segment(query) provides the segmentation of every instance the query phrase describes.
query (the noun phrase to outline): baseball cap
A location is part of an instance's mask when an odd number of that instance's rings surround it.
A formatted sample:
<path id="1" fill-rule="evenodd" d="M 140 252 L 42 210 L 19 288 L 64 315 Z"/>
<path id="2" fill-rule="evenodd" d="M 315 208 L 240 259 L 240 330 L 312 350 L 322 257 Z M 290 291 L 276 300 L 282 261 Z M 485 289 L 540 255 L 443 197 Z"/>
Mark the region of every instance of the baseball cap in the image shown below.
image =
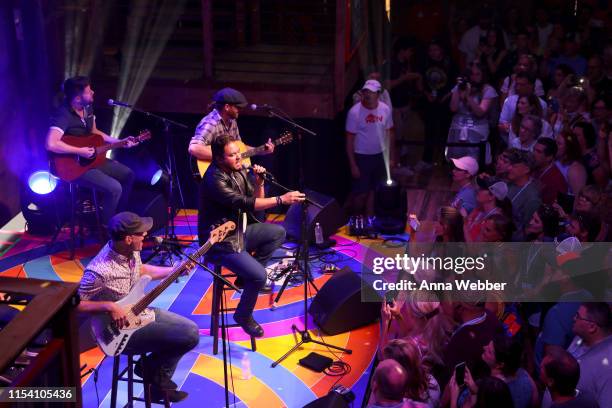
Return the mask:
<path id="1" fill-rule="evenodd" d="M 110 219 L 109 224 L 109 232 L 114 235 L 128 235 L 146 232 L 152 228 L 153 224 L 153 219 L 150 217 L 141 217 L 134 213 L 125 211 L 117 214 Z"/>
<path id="2" fill-rule="evenodd" d="M 372 79 L 368 79 L 365 83 L 362 88 L 362 89 L 366 89 L 377 93 L 381 91 L 382 87 L 379 81 Z"/>
<path id="3" fill-rule="evenodd" d="M 580 255 L 582 250 L 582 246 L 579 240 L 573 236 L 565 239 L 558 244 L 556 248 L 557 255 L 556 259 L 559 266 L 561 266 L 569 261 L 580 258 Z"/>
<path id="4" fill-rule="evenodd" d="M 496 199 L 501 200 L 505 199 L 507 195 L 508 191 L 508 187 L 505 182 L 495 177 L 478 177 L 476 180 L 479 187 L 483 189 L 487 189 L 494 195 Z"/>
<path id="5" fill-rule="evenodd" d="M 247 100 L 243 94 L 235 89 L 227 87 L 229 88 L 224 88 L 216 92 L 213 97 L 213 101 L 219 103 L 226 104 L 235 105 L 242 108 L 246 107 L 248 103 Z"/>
<path id="6" fill-rule="evenodd" d="M 473 157 L 469 156 L 465 156 L 460 158 L 453 158 L 451 159 L 455 167 L 459 169 L 467 171 L 471 176 L 475 176 L 478 172 L 479 166 L 477 162 Z"/>

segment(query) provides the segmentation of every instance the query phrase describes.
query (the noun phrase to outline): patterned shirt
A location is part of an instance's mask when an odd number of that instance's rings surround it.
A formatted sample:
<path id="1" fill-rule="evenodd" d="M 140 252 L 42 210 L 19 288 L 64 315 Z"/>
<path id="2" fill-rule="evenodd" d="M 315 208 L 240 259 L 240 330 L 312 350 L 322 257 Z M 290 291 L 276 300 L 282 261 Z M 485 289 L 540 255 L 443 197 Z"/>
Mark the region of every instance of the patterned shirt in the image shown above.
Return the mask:
<path id="1" fill-rule="evenodd" d="M 132 257 L 127 257 L 113 250 L 109 241 L 96 256 L 87 266 L 81 279 L 78 292 L 82 300 L 95 301 L 111 301 L 115 302 L 125 297 L 139 280 L 141 275 L 142 264 L 139 252 L 134 251 Z M 153 315 L 153 310 L 145 310 L 144 313 Z"/>
<path id="2" fill-rule="evenodd" d="M 222 135 L 227 134 L 236 140 L 241 140 L 236 120 L 231 120 L 229 126 L 223 121 L 219 112 L 214 108 L 210 113 L 201 120 L 197 126 L 195 134 L 191 139 L 190 144 L 195 144 L 210 145 L 214 139 Z"/>

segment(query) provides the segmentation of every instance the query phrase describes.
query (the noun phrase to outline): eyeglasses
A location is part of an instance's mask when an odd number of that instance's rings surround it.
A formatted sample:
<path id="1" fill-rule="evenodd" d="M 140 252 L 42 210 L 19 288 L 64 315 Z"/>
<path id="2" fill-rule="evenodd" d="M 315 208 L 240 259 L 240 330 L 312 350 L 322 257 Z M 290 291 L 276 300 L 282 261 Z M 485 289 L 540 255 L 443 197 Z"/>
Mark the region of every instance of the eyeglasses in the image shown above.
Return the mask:
<path id="1" fill-rule="evenodd" d="M 596 322 L 592 320 L 585 318 L 581 316 L 580 315 L 578 311 L 577 311 L 574 316 L 574 320 L 581 320 L 589 322 L 594 324 L 598 326 L 600 325 Z"/>

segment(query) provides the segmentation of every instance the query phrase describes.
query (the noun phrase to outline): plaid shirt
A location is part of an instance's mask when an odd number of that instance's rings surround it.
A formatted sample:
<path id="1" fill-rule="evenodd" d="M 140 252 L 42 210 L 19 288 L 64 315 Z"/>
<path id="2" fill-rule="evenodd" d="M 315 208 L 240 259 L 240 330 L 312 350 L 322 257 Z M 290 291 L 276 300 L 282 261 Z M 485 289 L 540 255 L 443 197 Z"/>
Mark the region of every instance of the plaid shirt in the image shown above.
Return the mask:
<path id="1" fill-rule="evenodd" d="M 213 140 L 221 135 L 228 134 L 236 140 L 241 140 L 236 120 L 231 120 L 230 125 L 226 126 L 217 110 L 214 109 L 200 121 L 196 129 L 195 135 L 191 139 L 190 144 L 195 144 L 210 145 Z"/>

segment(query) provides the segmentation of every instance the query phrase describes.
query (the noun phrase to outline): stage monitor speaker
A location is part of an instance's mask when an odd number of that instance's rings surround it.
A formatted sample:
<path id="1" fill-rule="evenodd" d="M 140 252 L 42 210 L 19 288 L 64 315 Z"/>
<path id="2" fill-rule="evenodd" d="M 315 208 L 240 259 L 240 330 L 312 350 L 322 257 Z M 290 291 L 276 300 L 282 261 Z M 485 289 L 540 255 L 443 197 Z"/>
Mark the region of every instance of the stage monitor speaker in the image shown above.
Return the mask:
<path id="1" fill-rule="evenodd" d="M 344 399 L 342 395 L 334 392 L 330 392 L 330 393 L 311 402 L 302 408 L 349 408 L 350 406 L 348 402 Z"/>
<path id="2" fill-rule="evenodd" d="M 155 232 L 166 225 L 168 221 L 168 202 L 164 195 L 154 190 L 153 190 L 143 188 L 134 190 L 132 192 L 129 203 L 129 210 L 143 217 L 153 217 L 153 226 L 150 232 Z"/>
<path id="3" fill-rule="evenodd" d="M 307 221 L 308 229 L 307 233 L 311 242 L 315 242 L 314 229 L 317 221 L 321 226 L 325 240 L 342 226 L 347 222 L 346 216 L 343 210 L 335 199 L 315 191 L 305 189 L 305 193 L 309 199 L 323 206 L 323 209 L 313 205 L 308 205 L 307 210 Z M 295 239 L 301 239 L 302 211 L 301 204 L 296 203 L 291 205 L 286 214 L 285 220 L 283 225 L 287 233 L 287 235 Z"/>
<path id="4" fill-rule="evenodd" d="M 309 312 L 316 324 L 328 335 L 334 335 L 373 323 L 380 315 L 380 302 L 363 302 L 361 298 L 361 278 L 347 266 L 335 273 L 320 289 L 310 305 Z M 368 285 L 368 298 L 376 297 L 376 292 Z"/>

